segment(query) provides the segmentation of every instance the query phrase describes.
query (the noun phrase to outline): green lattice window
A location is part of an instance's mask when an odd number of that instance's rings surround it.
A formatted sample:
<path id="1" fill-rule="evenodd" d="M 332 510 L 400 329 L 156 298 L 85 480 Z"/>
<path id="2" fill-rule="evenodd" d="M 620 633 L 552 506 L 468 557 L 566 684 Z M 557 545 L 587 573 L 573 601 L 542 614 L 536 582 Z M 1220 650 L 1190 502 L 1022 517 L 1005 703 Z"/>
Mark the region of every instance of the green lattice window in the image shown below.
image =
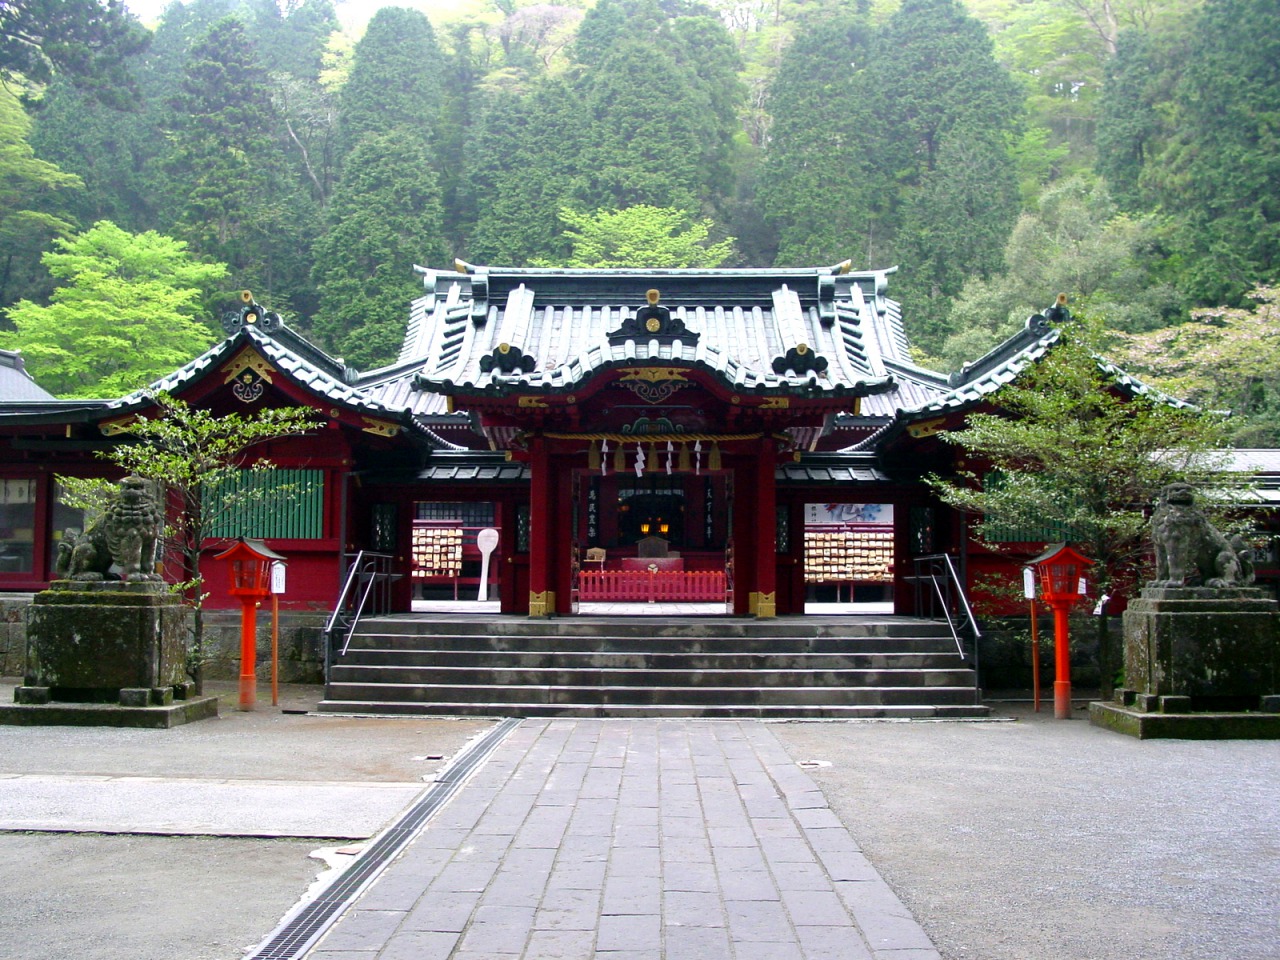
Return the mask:
<path id="1" fill-rule="evenodd" d="M 1063 542 L 1077 542 L 1080 538 L 1076 531 L 1067 524 L 1048 522 L 1039 524 L 1019 526 L 1006 524 L 994 519 L 988 519 L 981 522 L 979 532 L 983 539 L 991 543 L 1017 543 L 1040 542 L 1048 543 Z"/>
<path id="2" fill-rule="evenodd" d="M 1080 539 L 1079 533 L 1066 524 L 1050 520 L 1028 524 L 1008 524 L 995 516 L 988 516 L 978 522 L 978 536 L 989 543 L 1074 543 Z M 991 470 L 982 478 L 982 485 L 989 490 L 997 490 L 1009 482 L 1009 477 L 997 470 Z"/>
<path id="3" fill-rule="evenodd" d="M 215 538 L 231 537 L 317 539 L 323 536 L 324 483 L 322 471 L 313 469 L 243 470 L 221 482 L 205 488 L 203 498 L 207 516 L 210 520 L 208 535 Z"/>
<path id="4" fill-rule="evenodd" d="M 1075 542 L 1080 539 L 1078 532 L 1065 523 L 1050 521 L 1034 523 L 1014 524 L 1003 522 L 997 517 L 991 516 L 979 521 L 978 534 L 989 543 L 1038 543 Z M 983 478 L 984 488 L 997 489 L 1009 481 L 1001 471 L 990 471 Z"/>

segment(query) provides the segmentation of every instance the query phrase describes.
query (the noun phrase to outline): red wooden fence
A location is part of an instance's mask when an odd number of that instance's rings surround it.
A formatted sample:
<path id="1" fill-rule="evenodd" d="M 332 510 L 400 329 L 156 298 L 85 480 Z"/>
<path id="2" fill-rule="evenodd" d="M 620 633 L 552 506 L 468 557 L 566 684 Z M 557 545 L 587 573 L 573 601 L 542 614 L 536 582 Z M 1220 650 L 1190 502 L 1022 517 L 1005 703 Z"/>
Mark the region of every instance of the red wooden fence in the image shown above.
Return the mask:
<path id="1" fill-rule="evenodd" d="M 724 602 L 726 595 L 726 584 L 724 571 L 639 571 L 605 570 L 601 571 L 584 571 L 580 572 L 579 597 L 580 601 L 675 602 Z"/>

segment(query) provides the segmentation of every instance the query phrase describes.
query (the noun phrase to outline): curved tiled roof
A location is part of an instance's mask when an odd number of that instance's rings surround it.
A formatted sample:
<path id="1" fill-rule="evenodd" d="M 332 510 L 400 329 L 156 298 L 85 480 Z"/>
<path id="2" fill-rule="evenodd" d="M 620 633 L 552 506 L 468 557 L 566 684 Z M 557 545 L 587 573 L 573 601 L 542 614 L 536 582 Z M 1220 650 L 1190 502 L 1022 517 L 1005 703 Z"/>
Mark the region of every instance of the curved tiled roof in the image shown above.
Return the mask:
<path id="1" fill-rule="evenodd" d="M 289 375 L 295 382 L 332 401 L 388 416 L 398 415 L 405 410 L 370 401 L 365 392 L 352 386 L 345 378 L 346 367 L 291 331 L 285 336 L 283 331 L 267 333 L 255 327 L 245 327 L 212 347 L 203 354 L 167 376 L 142 389 L 108 403 L 110 408 L 125 408 L 148 402 L 150 395 L 159 392 L 173 393 L 202 377 L 233 355 L 243 346 L 251 345 L 278 369 Z"/>
<path id="2" fill-rule="evenodd" d="M 398 366 L 422 363 L 416 382 L 427 393 L 503 393 L 511 389 L 546 391 L 568 390 L 600 370 L 641 362 L 675 363 L 707 370 L 735 390 L 770 393 L 820 390 L 855 397 L 891 389 L 894 379 L 884 363 L 906 351 L 897 306 L 885 298 L 884 272 L 841 273 L 839 267 L 761 270 L 575 270 L 465 267 L 464 271 L 424 271 L 426 295 L 414 302 Z M 616 332 L 645 305 L 645 290 L 655 288 L 682 334 L 622 339 Z M 518 349 L 532 363 L 506 372 L 483 361 L 502 345 Z M 826 362 L 822 370 L 789 368 L 788 353 L 799 345 Z M 418 412 L 440 412 L 444 401 L 423 398 Z M 382 395 L 404 387 L 385 380 L 370 386 Z"/>
<path id="3" fill-rule="evenodd" d="M 147 406 L 156 392 L 176 393 L 200 379 L 232 357 L 244 346 L 251 346 L 278 370 L 304 388 L 328 401 L 369 416 L 383 418 L 399 423 L 434 446 L 449 448 L 453 446 L 437 436 L 418 420 L 410 406 L 382 400 L 361 387 L 353 385 L 355 373 L 341 361 L 330 356 L 286 326 L 268 332 L 255 326 L 245 326 L 181 368 L 144 388 L 103 404 L 101 409 L 109 414 Z"/>
<path id="4" fill-rule="evenodd" d="M 468 450 L 450 438 L 467 417 L 449 412 L 450 395 L 498 396 L 512 392 L 567 392 L 599 372 L 639 363 L 670 364 L 705 370 L 735 392 L 848 398 L 857 415 L 838 418 L 840 425 L 861 435 L 843 454 L 871 451 L 910 422 L 977 405 L 1046 355 L 1061 336 L 1042 315 L 1031 316 L 1023 329 L 981 358 L 949 376 L 916 365 L 911 359 L 899 305 L 887 296 L 888 277 L 897 269 L 849 271 L 846 264 L 814 268 L 683 270 L 602 270 L 485 267 L 459 263 L 455 270 L 420 269 L 425 294 L 412 303 L 402 348 L 393 365 L 360 374 L 277 320 L 269 326 L 245 324 L 196 359 L 145 389 L 114 400 L 65 402 L 42 399 L 7 405 L 7 416 L 42 419 L 109 415 L 148 404 L 155 391 L 178 392 L 223 364 L 242 346 L 250 345 L 283 374 L 328 402 L 402 424 L 437 451 Z M 1180 404 L 1099 358 L 1099 366 L 1125 390 Z M 656 309 L 665 318 L 655 333 L 641 323 Z M 658 289 L 661 306 L 652 308 L 645 293 Z"/>

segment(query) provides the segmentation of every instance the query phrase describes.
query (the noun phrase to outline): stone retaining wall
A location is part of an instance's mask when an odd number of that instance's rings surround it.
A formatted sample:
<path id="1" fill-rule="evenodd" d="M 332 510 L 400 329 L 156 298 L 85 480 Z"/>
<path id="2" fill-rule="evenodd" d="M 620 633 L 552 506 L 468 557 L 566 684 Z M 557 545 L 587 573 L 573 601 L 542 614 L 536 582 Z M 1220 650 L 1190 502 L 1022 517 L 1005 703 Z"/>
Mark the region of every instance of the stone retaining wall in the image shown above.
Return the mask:
<path id="1" fill-rule="evenodd" d="M 26 642 L 26 610 L 32 599 L 32 594 L 10 594 L 0 596 L 0 676 L 19 677 L 23 675 L 25 664 Z"/>
<path id="2" fill-rule="evenodd" d="M 324 659 L 323 630 L 328 614 L 316 611 L 281 611 L 279 631 L 279 678 L 281 683 L 323 684 Z M 236 679 L 240 670 L 240 611 L 219 610 L 205 612 L 205 679 Z M 271 620 L 269 610 L 258 610 L 257 625 L 257 677 L 269 680 L 271 667 Z"/>
<path id="3" fill-rule="evenodd" d="M 985 693 L 1012 693 L 1032 690 L 1030 618 L 1012 616 L 1004 618 L 984 618 L 981 623 L 983 634 L 979 647 L 980 682 Z M 1069 629 L 1072 685 L 1076 690 L 1095 690 L 1101 684 L 1097 658 L 1097 620 L 1090 616 L 1075 616 L 1070 619 Z M 1040 652 L 1039 660 L 1042 692 L 1047 691 L 1051 702 L 1054 677 L 1054 628 L 1052 615 L 1038 617 Z M 1122 642 L 1120 618 L 1112 616 L 1110 624 L 1112 641 L 1118 651 Z"/>

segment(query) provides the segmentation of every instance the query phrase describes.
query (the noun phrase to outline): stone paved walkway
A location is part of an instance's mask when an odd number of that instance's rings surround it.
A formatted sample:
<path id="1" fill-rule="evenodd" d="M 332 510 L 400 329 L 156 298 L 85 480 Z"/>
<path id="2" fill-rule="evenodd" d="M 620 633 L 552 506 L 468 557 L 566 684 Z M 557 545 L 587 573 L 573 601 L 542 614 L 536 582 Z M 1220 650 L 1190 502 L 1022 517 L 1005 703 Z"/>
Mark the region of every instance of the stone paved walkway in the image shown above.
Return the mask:
<path id="1" fill-rule="evenodd" d="M 526 720 L 494 751 L 485 764 L 307 955 L 309 960 L 578 960 L 755 960 L 938 960 L 939 955 L 914 919 L 858 849 L 809 776 L 788 757 L 768 727 L 757 722 Z"/>

